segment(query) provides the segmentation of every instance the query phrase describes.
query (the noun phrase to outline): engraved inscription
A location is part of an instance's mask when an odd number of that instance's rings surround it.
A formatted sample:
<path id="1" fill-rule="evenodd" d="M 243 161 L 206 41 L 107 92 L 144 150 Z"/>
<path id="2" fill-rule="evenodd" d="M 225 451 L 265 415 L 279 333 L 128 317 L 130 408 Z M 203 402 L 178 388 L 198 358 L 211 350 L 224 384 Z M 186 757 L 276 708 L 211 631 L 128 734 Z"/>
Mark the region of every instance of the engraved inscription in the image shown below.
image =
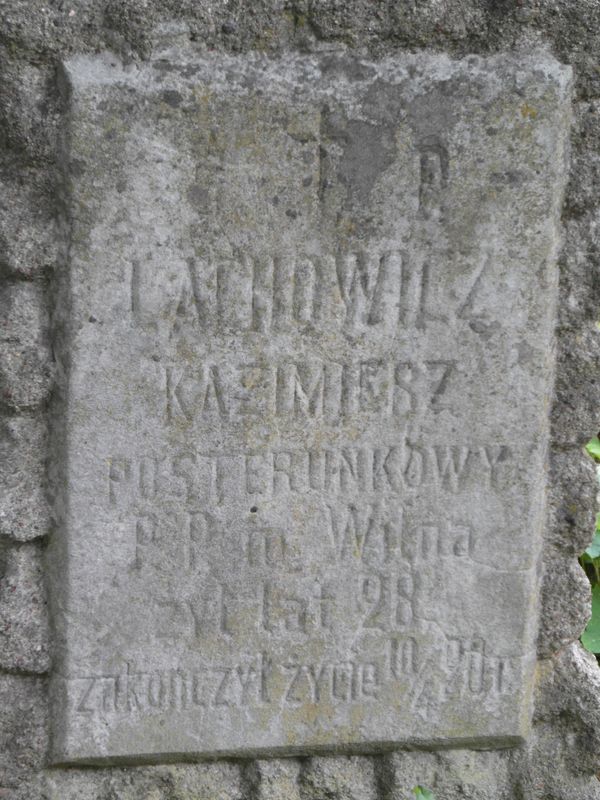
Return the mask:
<path id="1" fill-rule="evenodd" d="M 299 54 L 266 59 L 261 54 L 187 53 L 180 49 L 131 67 L 96 55 L 65 64 L 64 209 L 65 252 L 63 325 L 56 348 L 65 431 L 55 450 L 57 534 L 49 546 L 56 653 L 52 682 L 52 758 L 59 764 L 300 754 L 428 745 L 504 747 L 523 739 L 530 713 L 539 542 L 543 520 L 555 256 L 568 76 L 554 61 L 502 56 L 458 61 L 408 54 L 369 63 L 350 53 Z M 540 111 L 534 120 L 515 113 L 525 99 Z M 519 169 L 520 181 L 496 180 Z M 177 104 L 164 103 L 165 92 L 177 93 Z"/>
<path id="2" fill-rule="evenodd" d="M 291 326 L 302 327 L 331 323 L 345 330 L 376 326 L 406 328 L 421 324 L 427 316 L 428 264 L 410 264 L 406 250 L 375 248 L 331 255 L 250 255 L 240 251 L 227 257 L 211 252 L 202 259 L 191 259 L 179 270 L 175 287 L 163 302 L 163 314 L 175 328 L 183 317 L 202 331 L 218 330 L 252 331 L 265 333 L 282 331 Z M 137 321 L 147 325 L 155 323 L 156 300 L 151 290 L 152 272 L 135 261 L 130 268 L 130 309 Z"/>
<path id="3" fill-rule="evenodd" d="M 119 674 L 76 678 L 69 681 L 70 696 L 76 713 L 88 715 L 102 712 L 110 715 L 155 714 L 168 709 L 179 713 L 219 706 L 301 706 L 305 704 L 353 704 L 377 699 L 383 686 L 396 682 L 403 684 L 406 702 L 415 708 L 421 703 L 442 703 L 445 696 L 491 698 L 509 694 L 521 668 L 518 659 L 488 657 L 486 641 L 479 639 L 443 637 L 439 646 L 422 653 L 415 639 L 408 637 L 389 639 L 383 655 L 375 661 L 360 662 L 353 659 L 307 663 L 288 661 L 276 663 L 264 653 L 247 656 L 242 663 L 188 670 L 175 667 L 166 671 L 138 671 L 127 663 Z M 422 707 L 419 714 L 427 713 Z"/>
<path id="4" fill-rule="evenodd" d="M 122 506 L 130 497 L 141 500 L 196 499 L 220 506 L 242 493 L 254 497 L 274 498 L 290 493 L 300 495 L 314 490 L 330 497 L 339 495 L 385 493 L 400 495 L 426 485 L 434 485 L 454 493 L 470 486 L 482 485 L 499 491 L 515 476 L 519 458 L 528 458 L 522 447 L 504 444 L 482 445 L 434 445 L 403 440 L 391 445 L 331 448 L 266 449 L 260 452 L 198 452 L 190 448 L 168 456 L 143 456 L 138 460 L 122 455 L 112 456 L 107 460 L 106 488 L 110 505 Z"/>
<path id="5" fill-rule="evenodd" d="M 348 363 L 309 361 L 274 365 L 257 363 L 228 365 L 200 364 L 193 368 L 166 366 L 161 381 L 164 386 L 166 415 L 170 422 L 200 418 L 226 420 L 234 416 L 265 415 L 323 418 L 336 422 L 351 414 L 370 413 L 382 418 L 394 417 L 401 418 L 418 411 L 421 406 L 441 409 L 443 395 L 455 369 L 453 361 L 428 361 L 421 364 L 371 359 L 367 361 Z"/>

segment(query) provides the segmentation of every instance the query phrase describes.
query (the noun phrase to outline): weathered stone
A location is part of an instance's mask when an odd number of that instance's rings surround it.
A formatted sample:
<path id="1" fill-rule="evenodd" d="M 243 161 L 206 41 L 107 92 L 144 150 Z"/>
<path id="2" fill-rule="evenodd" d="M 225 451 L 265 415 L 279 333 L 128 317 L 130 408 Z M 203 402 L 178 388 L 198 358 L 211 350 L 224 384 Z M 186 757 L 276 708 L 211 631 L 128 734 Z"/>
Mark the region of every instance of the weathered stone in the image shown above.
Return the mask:
<path id="1" fill-rule="evenodd" d="M 282 759 L 258 760 L 249 762 L 244 771 L 245 795 L 253 800 L 278 800 L 283 797 L 287 800 L 301 800 L 299 781 L 300 765 L 296 759 Z"/>
<path id="2" fill-rule="evenodd" d="M 53 87 L 53 69 L 49 66 L 41 68 L 10 58 L 4 50 L 0 57 L 0 68 L 3 78 L 0 88 L 0 134 L 9 148 L 23 152 L 33 161 L 54 160 L 56 149 L 57 112 Z"/>
<path id="3" fill-rule="evenodd" d="M 573 176 L 568 189 L 568 218 L 585 218 L 590 212 L 598 208 L 599 200 L 597 192 L 595 188 L 600 180 L 600 153 L 597 146 L 598 138 L 600 134 L 600 104 L 598 100 L 575 103 L 572 133 L 572 162 Z M 588 280 L 593 276 L 588 273 Z"/>
<path id="4" fill-rule="evenodd" d="M 514 800 L 516 796 L 514 790 L 515 756 L 510 750 L 491 752 L 457 751 L 437 752 L 398 752 L 382 758 L 379 770 L 380 774 L 381 797 L 387 800 L 404 800 L 413 796 L 412 790 L 419 785 L 427 788 L 442 800 Z"/>
<path id="5" fill-rule="evenodd" d="M 571 447 L 566 449 L 557 449 L 551 452 L 549 468 L 553 490 L 550 495 L 550 521 L 547 542 L 562 550 L 575 559 L 588 547 L 592 539 L 595 526 L 595 495 L 597 491 L 596 469 L 592 458 L 585 452 L 583 447 Z"/>
<path id="6" fill-rule="evenodd" d="M 48 270 L 54 267 L 57 256 L 57 245 L 53 214 L 56 200 L 52 201 L 48 196 L 53 187 L 46 174 L 33 170 L 23 170 L 18 180 L 14 178 L 10 170 L 2 172 L 0 179 L 0 272 L 29 279 L 39 272 Z"/>
<path id="7" fill-rule="evenodd" d="M 43 781 L 39 773 L 34 773 L 31 778 L 23 776 L 20 780 L 19 785 L 11 788 L 5 787 L 0 788 L 0 796 L 1 800 L 48 800 Z"/>
<path id="8" fill-rule="evenodd" d="M 29 416 L 0 418 L 0 536 L 6 536 L 16 540 L 25 541 L 44 536 L 49 530 L 49 512 L 46 494 L 46 481 L 45 464 L 47 456 L 47 438 L 46 423 L 43 418 Z"/>
<path id="9" fill-rule="evenodd" d="M 363 757 L 341 757 L 333 758 L 315 757 L 304 763 L 299 779 L 302 800 L 318 800 L 325 797 L 335 800 L 376 800 L 378 787 L 373 761 Z"/>
<path id="10" fill-rule="evenodd" d="M 209 764 L 151 767 L 130 767 L 125 769 L 79 770 L 49 770 L 45 776 L 46 799 L 52 800 L 249 800 L 242 792 L 239 766 L 226 762 Z"/>
<path id="11" fill-rule="evenodd" d="M 600 742 L 600 675 L 595 657 L 583 649 L 579 642 L 574 642 L 561 653 L 554 663 L 542 662 L 539 672 L 540 676 L 538 692 L 540 701 L 536 709 L 536 720 L 548 722 L 559 717 L 563 718 L 564 726 L 560 732 L 570 753 L 568 761 L 571 773 L 575 775 L 580 767 L 590 772 L 597 771 Z"/>
<path id="12" fill-rule="evenodd" d="M 559 214 L 568 122 L 568 71 L 544 55 L 453 61 L 441 56 L 405 56 L 373 63 L 338 53 L 276 59 L 174 52 L 153 63 L 124 67 L 112 56 L 73 60 L 65 66 L 65 189 L 70 250 L 59 309 L 64 331 L 59 351 L 67 378 L 62 390 L 65 430 L 57 512 L 61 530 L 52 543 L 52 582 L 58 646 L 53 712 L 55 761 L 95 762 L 107 757 L 313 752 L 408 743 L 514 744 L 527 732 L 530 710 L 539 545 L 544 517 L 544 482 Z"/>
<path id="13" fill-rule="evenodd" d="M 557 652 L 579 638 L 591 615 L 591 592 L 589 582 L 585 573 L 574 558 L 567 560 L 557 554 L 553 548 L 548 548 L 544 555 L 540 627 L 538 641 L 538 653 L 543 659 Z"/>
<path id="14" fill-rule="evenodd" d="M 0 560 L 1 567 L 0 572 L 0 668 L 14 670 L 43 673 L 49 669 L 47 612 L 41 565 L 41 556 L 39 547 L 35 545 L 17 545 L 11 544 L 2 548 Z"/>
<path id="15" fill-rule="evenodd" d="M 47 399 L 52 383 L 53 372 L 48 338 L 48 318 L 42 286 L 23 282 L 6 283 L 0 290 L 0 402 L 14 410 L 36 409 Z"/>
<path id="16" fill-rule="evenodd" d="M 589 320 L 583 329 L 576 332 L 564 333 L 558 353 L 559 377 L 556 382 L 556 396 L 560 408 L 554 421 L 555 437 L 560 446 L 578 444 L 581 448 L 597 431 L 599 422 L 597 411 L 598 405 L 597 366 L 596 343 L 599 337 L 595 321 Z"/>
<path id="17" fill-rule="evenodd" d="M 554 800 L 595 800 L 600 797 L 600 782 L 598 778 L 598 753 L 600 749 L 600 672 L 595 658 L 575 642 L 565 649 L 552 661 L 543 661 L 539 663 L 536 697 L 535 727 L 527 748 L 527 757 L 522 766 L 518 796 Z"/>
<path id="18" fill-rule="evenodd" d="M 38 678 L 0 674 L 0 788 L 7 790 L 17 788 L 26 781 L 26 777 L 43 766 L 47 746 L 45 680 Z"/>
<path id="19" fill-rule="evenodd" d="M 574 64 L 579 107 L 590 106 L 572 140 L 571 174 L 563 216 L 567 229 L 561 264 L 558 382 L 560 387 L 553 403 L 553 437 L 560 447 L 578 447 L 598 429 L 597 377 L 600 373 L 600 338 L 596 331 L 598 251 L 594 206 L 598 204 L 597 180 L 600 128 L 594 120 L 600 89 L 597 53 L 600 48 L 600 4 L 578 4 L 568 0 L 539 0 L 534 4 L 492 3 L 487 0 L 422 0 L 418 3 L 374 3 L 370 0 L 266 0 L 214 2 L 207 0 L 124 0 L 120 4 L 103 0 L 53 4 L 43 0 L 7 0 L 0 14 L 0 31 L 4 50 L 27 61 L 31 67 L 53 73 L 57 59 L 70 52 L 96 52 L 117 47 L 127 55 L 146 52 L 149 40 L 162 41 L 151 29 L 159 15 L 174 27 L 187 27 L 202 48 L 241 52 L 259 48 L 273 53 L 301 48 L 341 47 L 353 41 L 362 52 L 395 54 L 398 49 L 444 51 L 458 57 L 470 52 L 534 51 L 540 42 L 564 62 Z M 564 708 L 571 705 L 572 694 L 594 686 L 594 662 L 578 687 L 566 674 L 564 688 L 556 688 L 556 716 L 535 724 L 530 762 L 523 765 L 523 781 L 509 797 L 531 800 L 590 800 L 599 796 L 597 778 L 581 775 L 594 761 L 594 743 L 576 730 L 578 709 L 567 723 Z M 6 79 L 0 91 L 0 118 L 9 121 L 10 144 L 25 158 L 48 151 L 44 114 L 53 101 L 53 88 L 24 67 L 22 80 Z M 80 794 L 73 788 L 67 797 L 79 800 L 140 800 L 180 800 L 169 781 L 146 768 L 128 767 L 124 768 L 81 770 Z M 18 194 L 12 184 L 3 183 L 0 237 L 9 234 L 10 259 L 21 258 L 25 269 L 49 263 L 40 234 L 27 211 L 17 240 L 14 235 Z M 583 539 L 585 491 L 579 494 L 570 482 L 587 479 L 567 464 L 568 474 L 555 484 L 555 469 L 549 479 L 557 509 L 570 506 L 578 495 L 575 538 Z M 20 774 L 18 789 L 0 787 L 2 800 L 31 800 L 48 796 L 39 792 L 36 779 Z M 34 483 L 29 452 L 23 457 L 28 481 L 18 478 L 19 454 L 12 456 L 14 485 L 20 480 L 24 493 L 20 503 L 26 512 L 28 493 L 34 491 L 34 506 L 41 491 Z M 563 571 L 572 563 L 571 521 L 557 518 L 557 531 L 546 531 L 553 543 L 567 537 L 560 553 Z M 445 799 L 461 778 L 445 764 L 439 767 L 435 794 Z M 50 180 L 47 187 L 33 186 L 29 193 L 33 201 L 54 209 L 57 200 Z M 213 798 L 208 788 L 193 782 L 191 769 L 189 788 L 181 793 L 183 800 Z M 64 800 L 74 769 L 48 771 L 61 786 L 54 797 Z M 500 766 L 496 795 L 491 772 L 489 790 L 495 800 L 505 800 L 504 773 Z M 563 597 L 567 616 L 580 606 L 581 591 Z M 403 768 L 422 763 L 419 752 L 404 753 Z M 229 798 L 230 784 L 215 771 L 215 785 Z M 412 784 L 406 786 L 394 800 L 408 800 Z M 426 782 L 426 775 L 415 767 L 414 782 Z M 23 84 L 27 90 L 22 109 L 17 107 Z M 31 175 L 21 171 L 23 185 L 31 187 Z M 7 249 L 1 240 L 0 253 L 4 267 Z M 572 769 L 566 766 L 562 754 L 568 750 Z M 519 771 L 518 759 L 509 764 L 511 772 Z M 454 782 L 443 782 L 449 768 Z M 589 757 L 579 757 L 590 745 Z M 11 169 L 22 170 L 15 159 Z M 479 791 L 487 800 L 487 786 Z M 543 695 L 535 703 L 544 707 Z"/>

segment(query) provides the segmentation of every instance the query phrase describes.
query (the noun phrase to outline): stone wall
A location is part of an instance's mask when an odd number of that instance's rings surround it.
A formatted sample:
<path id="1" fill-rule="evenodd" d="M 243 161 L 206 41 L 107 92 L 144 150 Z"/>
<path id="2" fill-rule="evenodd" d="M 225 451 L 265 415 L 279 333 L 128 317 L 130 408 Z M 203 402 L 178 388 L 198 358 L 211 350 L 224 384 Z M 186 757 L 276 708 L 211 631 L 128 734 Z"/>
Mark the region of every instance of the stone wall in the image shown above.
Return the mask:
<path id="1" fill-rule="evenodd" d="M 416 783 L 431 787 L 439 798 L 581 800 L 600 796 L 600 671 L 576 642 L 589 616 L 589 586 L 576 558 L 592 537 L 595 484 L 592 463 L 583 455 L 582 446 L 597 430 L 599 346 L 596 324 L 600 302 L 598 205 L 600 69 L 600 4 L 593 2 L 435 2 L 256 2 L 250 3 L 132 2 L 44 3 L 39 0 L 10 0 L 0 5 L 0 133 L 1 139 L 0 294 L 0 400 L 2 408 L 0 538 L 0 797 L 29 799 L 190 798 L 405 798 Z M 44 553 L 54 527 L 47 494 L 48 420 L 57 368 L 53 355 L 60 315 L 53 276 L 60 261 L 58 162 L 63 111 L 57 77 L 57 64 L 70 55 L 112 50 L 126 61 L 148 59 L 159 47 L 188 40 L 201 48 L 238 54 L 258 50 L 271 54 L 343 48 L 375 58 L 406 51 L 444 52 L 454 57 L 544 48 L 574 69 L 575 84 L 570 177 L 563 209 L 564 243 L 561 257 L 556 376 L 550 455 L 550 508 L 543 555 L 543 580 L 533 732 L 525 746 L 488 752 L 472 750 L 404 751 L 371 756 L 339 756 L 148 766 L 120 766 L 82 769 L 47 767 L 47 680 L 52 656 L 44 579 Z"/>

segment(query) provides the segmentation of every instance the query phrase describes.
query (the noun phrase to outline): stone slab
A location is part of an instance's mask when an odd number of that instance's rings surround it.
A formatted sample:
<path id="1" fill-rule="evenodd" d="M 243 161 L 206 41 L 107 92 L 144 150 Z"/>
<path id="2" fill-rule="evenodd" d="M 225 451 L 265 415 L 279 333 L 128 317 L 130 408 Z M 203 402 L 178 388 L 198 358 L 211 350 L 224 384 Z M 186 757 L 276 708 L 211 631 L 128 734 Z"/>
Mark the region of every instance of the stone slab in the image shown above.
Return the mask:
<path id="1" fill-rule="evenodd" d="M 55 488 L 58 529 L 49 552 L 56 650 L 52 711 L 53 761 L 90 763 L 238 755 L 373 751 L 403 744 L 508 746 L 522 740 L 529 723 L 538 593 L 537 567 L 543 519 L 559 221 L 569 117 L 569 71 L 544 54 L 451 60 L 443 56 L 405 55 L 375 63 L 339 52 L 269 58 L 173 51 L 149 63 L 124 66 L 108 54 L 66 62 L 62 80 L 68 109 L 63 146 L 66 261 L 57 313 L 60 331 L 56 349 L 64 377 L 56 425 Z"/>

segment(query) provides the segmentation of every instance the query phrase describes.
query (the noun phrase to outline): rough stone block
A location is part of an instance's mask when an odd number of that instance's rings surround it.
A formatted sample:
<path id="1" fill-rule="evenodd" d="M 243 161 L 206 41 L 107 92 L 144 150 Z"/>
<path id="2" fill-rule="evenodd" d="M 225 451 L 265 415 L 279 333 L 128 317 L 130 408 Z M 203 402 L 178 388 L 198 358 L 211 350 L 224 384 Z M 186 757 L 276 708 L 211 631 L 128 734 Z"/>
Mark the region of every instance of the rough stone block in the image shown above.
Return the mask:
<path id="1" fill-rule="evenodd" d="M 583 649 L 578 641 L 563 649 L 554 659 L 539 662 L 535 707 L 535 723 L 520 770 L 515 770 L 515 775 L 520 773 L 515 796 L 546 800 L 597 800 L 600 796 L 600 782 L 598 778 L 598 753 L 600 749 L 600 673 L 595 657 Z"/>
<path id="2" fill-rule="evenodd" d="M 123 769 L 50 770 L 45 773 L 46 793 L 44 797 L 48 800 L 142 800 L 248 800 L 248 795 L 243 793 L 239 765 L 223 762 L 194 765 L 179 765 L 155 767 L 134 767 Z"/>
<path id="3" fill-rule="evenodd" d="M 46 720 L 46 687 L 44 679 L 4 674 L 0 674 L 0 788 L 5 789 L 17 788 L 43 766 L 47 747 Z"/>
<path id="4" fill-rule="evenodd" d="M 444 800 L 515 800 L 514 777 L 517 760 L 513 751 L 480 752 L 451 750 L 439 753 L 423 752 L 399 752 L 383 758 L 380 770 L 383 797 L 393 800 L 404 800 L 413 796 L 413 787 L 422 785 L 435 793 L 435 797 Z"/>
<path id="5" fill-rule="evenodd" d="M 53 691 L 53 757 L 57 763 L 195 756 L 351 752 L 413 744 L 514 745 L 528 730 L 536 626 L 538 550 L 543 523 L 559 218 L 569 117 L 569 71 L 544 54 L 452 61 L 442 56 L 406 56 L 371 62 L 339 53 L 283 57 L 206 55 L 175 50 L 156 61 L 123 67 L 114 57 L 77 58 L 65 63 L 63 81 L 68 113 L 64 181 L 70 250 L 61 294 L 64 448 L 56 453 L 59 531 L 51 547 L 53 603 L 58 641 Z"/>
<path id="6" fill-rule="evenodd" d="M 574 561 L 590 544 L 594 534 L 595 524 L 595 499 L 598 488 L 595 463 L 581 446 L 554 450 L 550 453 L 549 470 L 551 489 L 549 496 L 549 530 L 546 537 L 546 543 L 551 543 Z"/>
<path id="7" fill-rule="evenodd" d="M 556 401 L 553 416 L 553 437 L 561 447 L 576 445 L 580 447 L 599 431 L 597 376 L 600 370 L 600 348 L 598 344 L 598 329 L 596 325 L 600 320 L 591 320 L 575 331 L 562 333 L 557 355 L 558 371 L 556 386 Z"/>
<path id="8" fill-rule="evenodd" d="M 28 416 L 0 418 L 0 536 L 6 536 L 16 540 L 25 541 L 46 535 L 49 527 L 49 512 L 46 494 L 46 477 L 45 464 L 47 457 L 47 433 L 45 420 L 37 416 Z"/>
<path id="9" fill-rule="evenodd" d="M 571 162 L 571 176 L 567 191 L 567 208 L 569 217 L 584 218 L 592 211 L 598 208 L 599 197 L 595 188 L 600 180 L 600 153 L 598 149 L 598 143 L 600 136 L 600 102 L 596 100 L 585 100 L 574 105 L 572 138 L 573 148 L 573 156 Z M 593 276 L 588 274 L 588 279 Z"/>
<path id="10" fill-rule="evenodd" d="M 0 288 L 0 400 L 5 406 L 18 411 L 38 408 L 48 397 L 52 384 L 53 373 L 48 332 L 48 317 L 43 285 L 21 282 L 10 282 Z"/>
<path id="11" fill-rule="evenodd" d="M 0 549 L 0 641 L 0 668 L 41 673 L 47 672 L 49 666 L 47 609 L 42 574 L 40 548 L 36 545 L 16 545 L 12 544 Z"/>
<path id="12" fill-rule="evenodd" d="M 0 198 L 0 271 L 17 277 L 30 278 L 39 272 L 53 268 L 57 259 L 56 232 L 54 220 L 55 202 L 52 198 L 53 183 L 47 174 L 36 170 L 23 170 L 17 180 L 11 171 L 3 172 L 0 179 L 0 187 L 2 191 Z"/>
<path id="13" fill-rule="evenodd" d="M 373 759 L 361 757 L 339 757 L 335 758 L 315 757 L 304 763 L 299 779 L 302 800 L 318 800 L 325 797 L 335 800 L 377 800 L 377 783 Z"/>
<path id="14" fill-rule="evenodd" d="M 544 557 L 544 566 L 541 596 L 541 614 L 538 644 L 539 657 L 546 658 L 556 653 L 579 638 L 591 615 L 591 591 L 589 581 L 584 571 L 575 558 L 559 554 L 552 548 L 547 548 Z"/>
<path id="15" fill-rule="evenodd" d="M 254 800 L 278 800 L 283 797 L 287 800 L 304 800 L 300 793 L 299 778 L 301 766 L 297 759 L 282 759 L 256 760 L 249 762 L 244 772 L 244 779 L 247 795 Z"/>
<path id="16" fill-rule="evenodd" d="M 34 161 L 52 160 L 55 156 L 56 148 L 57 113 L 54 103 L 53 78 L 54 71 L 51 66 L 38 67 L 21 60 L 15 60 L 6 56 L 6 50 L 0 56 L 0 66 L 3 76 L 3 80 L 0 86 L 0 135 L 5 141 L 9 148 L 20 151 Z"/>

